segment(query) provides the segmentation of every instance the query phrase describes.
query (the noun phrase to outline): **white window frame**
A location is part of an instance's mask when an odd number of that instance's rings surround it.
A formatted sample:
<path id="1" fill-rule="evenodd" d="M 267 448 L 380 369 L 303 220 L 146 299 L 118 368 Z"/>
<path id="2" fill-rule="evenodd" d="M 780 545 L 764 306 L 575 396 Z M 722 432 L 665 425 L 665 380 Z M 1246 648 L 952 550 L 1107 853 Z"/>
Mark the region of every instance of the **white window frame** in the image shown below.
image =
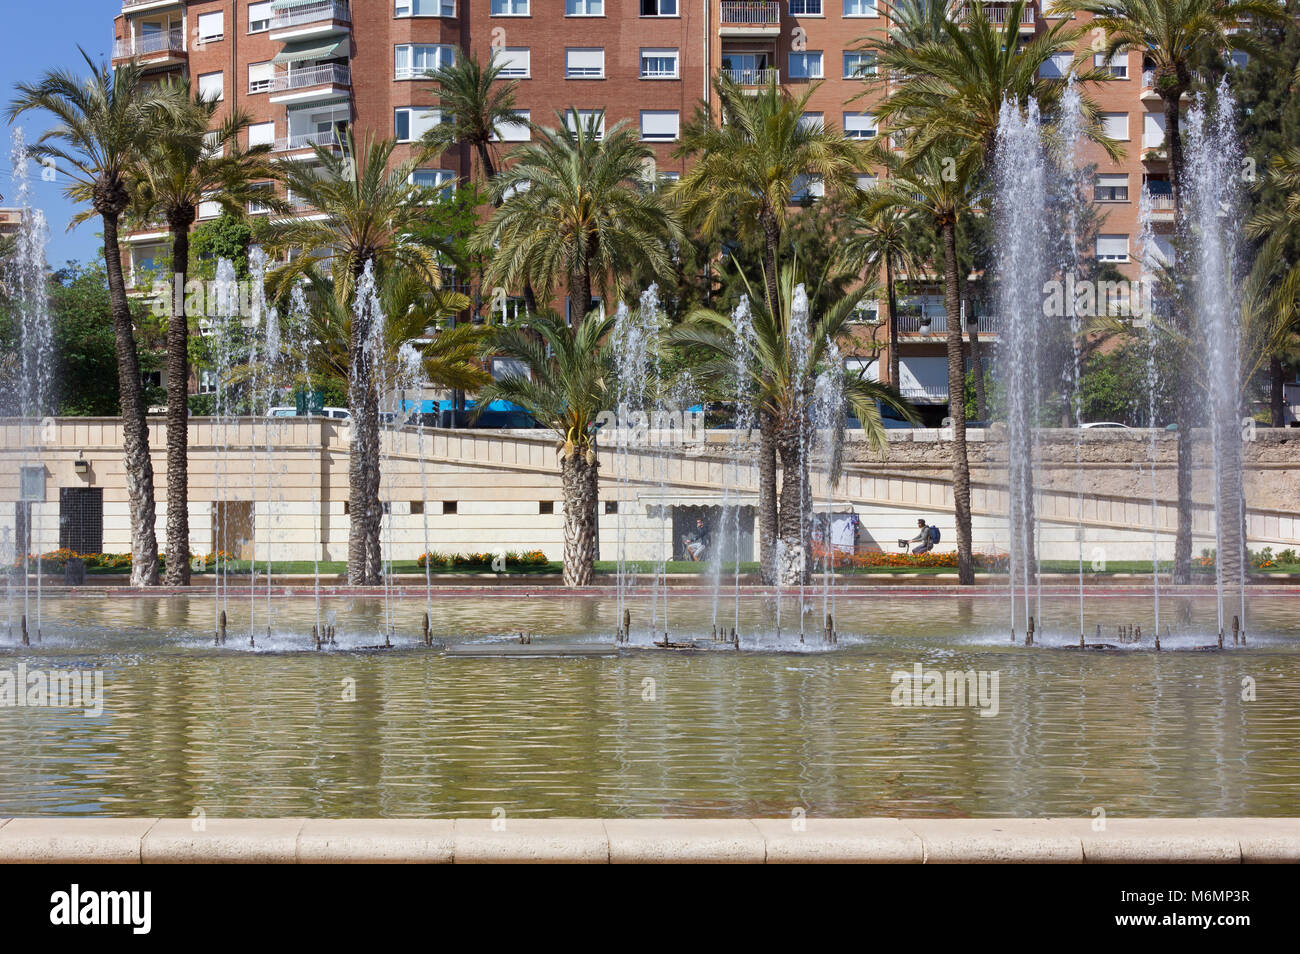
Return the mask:
<path id="1" fill-rule="evenodd" d="M 530 0 L 491 0 L 490 7 L 490 17 L 531 17 Z M 498 13 L 498 5 L 502 8 Z"/>
<path id="2" fill-rule="evenodd" d="M 496 49 L 492 55 L 495 62 L 499 57 L 502 64 L 502 71 L 498 74 L 501 78 L 512 79 L 531 79 L 531 49 L 527 47 L 503 47 Z M 523 66 L 522 72 L 516 72 L 510 64 L 517 63 L 521 55 Z"/>
<path id="3" fill-rule="evenodd" d="M 864 191 L 874 188 L 878 185 L 879 180 L 877 175 L 872 173 L 855 173 L 855 183 L 857 190 Z"/>
<path id="4" fill-rule="evenodd" d="M 1059 52 L 1051 55 L 1038 69 L 1039 78 L 1063 78 L 1067 76 L 1071 68 L 1075 58 L 1074 54 L 1070 52 Z"/>
<path id="5" fill-rule="evenodd" d="M 876 138 L 878 134 L 878 123 L 874 114 L 867 111 L 845 111 L 842 116 L 842 128 L 845 138 L 860 140 L 868 140 Z M 864 118 L 869 120 L 869 125 L 865 123 L 858 123 L 857 121 Z M 854 121 L 854 127 L 850 126 L 850 121 Z"/>
<path id="6" fill-rule="evenodd" d="M 645 141 L 658 142 L 669 142 L 676 141 L 680 136 L 680 110 L 640 110 L 640 123 L 641 139 Z M 664 117 L 671 116 L 673 130 L 671 135 L 664 133 L 646 134 L 646 120 L 647 116 L 654 117 Z"/>
<path id="7" fill-rule="evenodd" d="M 436 44 L 412 43 L 410 44 L 395 44 L 394 49 L 394 80 L 415 80 L 427 78 L 426 73 L 434 72 L 446 65 L 454 64 L 456 48 L 450 44 Z M 436 51 L 436 65 L 416 67 L 417 52 L 426 56 L 428 51 Z M 406 51 L 408 64 L 404 67 L 400 65 L 401 51 Z"/>
<path id="8" fill-rule="evenodd" d="M 423 187 L 443 192 L 454 190 L 456 183 L 456 174 L 453 170 L 445 169 L 416 169 L 411 172 L 407 182 L 412 185 L 417 185 L 416 177 L 422 173 L 433 173 L 436 177 L 435 184 Z"/>
<path id="9" fill-rule="evenodd" d="M 1101 122 L 1104 134 L 1118 141 L 1129 141 L 1131 136 L 1129 112 L 1109 111 L 1100 113 Z M 1122 116 L 1123 124 L 1123 135 L 1112 135 L 1113 126 L 1117 126 Z"/>
<path id="10" fill-rule="evenodd" d="M 250 4 L 247 15 L 247 33 L 252 34 L 270 31 L 273 14 L 269 0 Z M 260 19 L 254 19 L 254 13 L 265 14 Z"/>
<path id="11" fill-rule="evenodd" d="M 644 12 L 643 6 L 644 0 L 637 0 L 638 6 L 639 16 L 643 18 L 655 18 L 676 17 L 680 17 L 680 7 L 682 0 L 653 0 L 657 12 L 652 14 Z M 662 12 L 664 5 L 669 3 L 673 4 L 673 12 L 669 13 Z"/>
<path id="12" fill-rule="evenodd" d="M 823 177 L 815 175 L 797 175 L 792 183 L 791 202 L 803 202 L 810 199 L 814 201 L 825 197 L 825 183 Z"/>
<path id="13" fill-rule="evenodd" d="M 1165 127 L 1165 118 L 1162 112 L 1147 111 L 1143 113 L 1142 149 L 1160 149 L 1166 147 L 1167 131 Z M 1154 127 L 1159 133 L 1159 141 L 1152 142 L 1152 131 L 1150 127 Z"/>
<path id="14" fill-rule="evenodd" d="M 416 106 L 404 106 L 394 108 L 394 135 L 397 142 L 402 143 L 415 142 L 422 138 L 423 134 L 443 122 L 442 109 Z M 404 115 L 406 119 L 408 138 L 402 138 L 398 130 L 398 115 Z"/>
<path id="15" fill-rule="evenodd" d="M 606 78 L 605 65 L 605 49 L 601 47 L 566 47 L 565 56 L 564 79 L 569 80 L 587 80 L 602 79 Z M 572 54 L 599 54 L 599 67 L 589 66 L 574 67 L 570 61 Z"/>
<path id="16" fill-rule="evenodd" d="M 451 18 L 456 16 L 456 0 L 423 0 L 423 2 L 436 4 L 439 9 L 439 13 L 421 13 L 415 12 L 416 4 L 422 0 L 394 0 L 394 18 Z"/>
<path id="17" fill-rule="evenodd" d="M 270 61 L 256 63 L 249 63 L 248 68 L 248 91 L 249 95 L 268 92 L 272 89 L 274 79 L 274 63 Z M 261 75 L 255 77 L 255 71 Z"/>
<path id="18" fill-rule="evenodd" d="M 196 42 L 200 45 L 212 42 L 218 42 L 224 40 L 225 36 L 224 29 L 224 10 L 216 10 L 197 14 L 195 32 Z M 215 20 L 215 32 L 204 33 L 205 23 L 208 30 L 212 31 Z"/>
<path id="19" fill-rule="evenodd" d="M 824 0 L 788 0 L 788 14 L 792 17 L 806 16 L 811 17 L 824 17 Z"/>
<path id="20" fill-rule="evenodd" d="M 218 102 L 224 100 L 224 71 L 215 71 L 209 73 L 199 74 L 196 87 L 199 93 L 210 99 L 211 97 L 205 94 L 212 92 L 210 89 L 205 90 L 205 85 L 210 84 L 214 76 L 216 78 L 217 92 L 218 94 L 216 98 Z"/>
<path id="21" fill-rule="evenodd" d="M 1113 79 L 1129 80 L 1128 61 L 1128 52 L 1120 50 L 1116 52 L 1113 58 L 1108 58 L 1104 52 L 1094 53 L 1094 68 L 1107 70 Z"/>
<path id="22" fill-rule="evenodd" d="M 874 76 L 877 68 L 877 63 L 874 54 L 869 51 L 845 50 L 842 55 L 842 79 L 864 81 L 870 76 Z M 871 71 L 860 74 L 855 72 L 857 67 L 850 68 L 850 57 L 856 62 L 860 60 L 866 61 L 871 67 Z"/>
<path id="23" fill-rule="evenodd" d="M 598 115 L 600 116 L 596 139 L 603 140 L 606 128 L 606 117 L 603 110 L 597 109 L 574 108 L 565 110 L 564 119 L 567 128 L 576 133 L 579 123 L 585 127 L 588 117 Z"/>
<path id="24" fill-rule="evenodd" d="M 850 12 L 850 5 L 855 0 L 843 0 L 842 5 L 842 18 L 879 18 L 879 10 L 877 0 L 859 0 L 855 5 L 866 6 L 870 8 L 870 12 Z"/>
<path id="25" fill-rule="evenodd" d="M 275 142 L 275 124 L 274 120 L 263 122 L 255 123 L 248 125 L 248 144 L 250 148 L 257 145 L 267 144 L 274 146 Z M 270 134 L 268 138 L 265 134 L 268 126 Z"/>
<path id="26" fill-rule="evenodd" d="M 490 138 L 493 142 L 515 143 L 531 141 L 531 111 L 527 109 L 516 109 L 512 111 L 518 119 L 518 122 L 498 124 L 494 129 Z M 498 130 L 502 130 L 506 126 L 522 130 L 522 135 L 502 136 Z"/>
<path id="27" fill-rule="evenodd" d="M 1131 194 L 1128 174 L 1122 173 L 1116 174 L 1112 173 L 1100 174 L 1094 176 L 1094 186 L 1093 201 L 1105 203 L 1120 203 L 1129 202 Z M 1103 189 L 1116 189 L 1122 187 L 1125 191 L 1124 198 L 1098 198 L 1097 191 Z"/>
<path id="28" fill-rule="evenodd" d="M 787 63 L 788 79 L 793 80 L 814 80 L 823 79 L 825 75 L 824 64 L 824 51 L 818 50 L 806 50 L 802 51 L 792 51 L 788 54 Z M 794 64 L 802 61 L 807 72 L 796 72 Z M 815 56 L 816 72 L 810 70 Z"/>
<path id="29" fill-rule="evenodd" d="M 1125 233 L 1118 233 L 1114 234 L 1097 234 L 1095 248 L 1095 255 L 1098 262 L 1125 263 L 1130 262 L 1130 237 Z M 1121 254 L 1117 251 L 1102 253 L 1103 243 L 1116 245 L 1121 239 L 1124 244 L 1124 250 Z M 1113 240 L 1107 243 L 1106 240 Z"/>
<path id="30" fill-rule="evenodd" d="M 825 116 L 824 112 L 818 111 L 807 111 L 802 113 L 798 121 L 799 127 L 807 127 L 814 126 L 818 129 L 825 130 Z"/>
<path id="31" fill-rule="evenodd" d="M 641 48 L 639 52 L 639 78 L 645 80 L 675 80 L 680 78 L 680 48 Z M 662 60 L 672 59 L 672 74 L 656 73 L 647 73 L 646 68 L 647 59 Z"/>
<path id="32" fill-rule="evenodd" d="M 565 17 L 583 18 L 604 17 L 605 13 L 604 0 L 565 0 Z M 580 6 L 584 8 L 582 12 L 571 12 L 570 6 Z M 593 5 L 599 8 L 595 13 L 590 10 Z"/>

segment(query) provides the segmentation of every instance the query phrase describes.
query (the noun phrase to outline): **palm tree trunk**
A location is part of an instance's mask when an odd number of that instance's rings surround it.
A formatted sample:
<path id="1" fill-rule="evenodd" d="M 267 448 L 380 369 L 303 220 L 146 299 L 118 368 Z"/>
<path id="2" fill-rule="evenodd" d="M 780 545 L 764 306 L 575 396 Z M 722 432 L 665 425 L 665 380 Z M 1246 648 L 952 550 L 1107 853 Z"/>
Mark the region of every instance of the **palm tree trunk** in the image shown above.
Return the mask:
<path id="1" fill-rule="evenodd" d="M 758 464 L 759 492 L 759 545 L 760 577 L 764 584 L 770 585 L 776 582 L 776 543 L 778 531 L 776 443 L 775 422 L 766 411 L 761 411 L 759 417 L 759 430 L 760 440 Z"/>
<path id="2" fill-rule="evenodd" d="M 592 295 L 591 290 L 591 275 L 583 270 L 571 275 L 568 287 L 569 307 L 568 324 L 572 327 L 581 322 L 591 308 Z"/>
<path id="3" fill-rule="evenodd" d="M 1191 574 L 1193 503 L 1192 497 L 1193 429 L 1195 422 L 1193 384 L 1184 373 L 1178 373 L 1175 383 L 1175 417 L 1177 428 L 1177 471 L 1176 475 L 1177 519 L 1174 553 L 1173 583 L 1189 583 Z M 1165 145 L 1169 157 L 1171 186 L 1175 215 L 1175 229 L 1180 235 L 1183 225 L 1182 193 L 1183 155 L 1181 142 L 1179 102 L 1183 91 L 1181 86 L 1162 92 L 1165 121 Z M 1179 295 L 1175 295 L 1173 305 L 1176 310 L 1175 325 L 1185 336 L 1190 331 L 1187 314 Z M 1175 274 L 1187 275 L 1186 264 L 1177 260 L 1181 257 L 1175 244 Z"/>
<path id="4" fill-rule="evenodd" d="M 489 184 L 496 174 L 494 164 L 491 158 L 490 151 L 488 145 L 483 142 L 478 142 L 476 146 L 483 174 L 485 184 Z"/>
<path id="5" fill-rule="evenodd" d="M 1284 375 L 1282 361 L 1275 355 L 1270 358 L 1270 426 L 1277 428 L 1285 426 L 1284 397 Z"/>
<path id="6" fill-rule="evenodd" d="M 349 456 L 349 514 L 348 579 L 349 585 L 377 585 L 380 580 L 379 538 L 382 521 L 382 509 L 379 502 L 379 436 L 378 399 L 375 390 L 373 359 L 367 344 L 373 332 L 368 309 L 359 309 L 365 320 L 359 320 L 354 312 L 349 344 L 351 431 L 351 444 Z M 353 266 L 354 290 L 364 270 L 365 262 Z"/>
<path id="7" fill-rule="evenodd" d="M 769 211 L 759 213 L 759 223 L 763 230 L 765 238 L 764 257 L 764 276 L 769 314 L 775 317 L 779 314 L 779 294 L 777 268 L 777 259 L 780 237 L 779 227 L 775 215 Z"/>
<path id="8" fill-rule="evenodd" d="M 889 382 L 897 391 L 901 389 L 896 289 L 891 255 L 885 255 L 885 264 L 888 316 L 889 364 Z"/>
<path id="9" fill-rule="evenodd" d="M 155 521 L 154 477 L 139 360 L 122 271 L 118 233 L 118 214 L 102 213 L 104 232 L 104 247 L 119 377 L 120 400 L 122 413 L 124 466 L 129 505 L 132 543 L 131 586 L 152 586 L 158 584 L 158 555 Z"/>
<path id="10" fill-rule="evenodd" d="M 563 579 L 567 587 L 590 586 L 593 577 L 596 536 L 596 524 L 595 511 L 598 494 L 598 466 L 596 462 L 589 463 L 582 453 L 576 449 L 564 458 L 562 465 L 562 482 L 564 498 L 565 532 Z"/>
<path id="11" fill-rule="evenodd" d="M 945 302 L 947 321 L 947 341 L 949 392 L 949 415 L 953 432 L 952 450 L 953 493 L 957 540 L 959 581 L 964 585 L 974 584 L 970 492 L 970 477 L 967 450 L 964 399 L 965 366 L 960 325 L 959 279 L 956 246 L 956 222 L 946 219 L 941 225 L 945 272 Z"/>
<path id="12" fill-rule="evenodd" d="M 780 455 L 782 472 L 779 523 L 780 555 L 778 571 L 780 582 L 788 587 L 806 584 L 810 578 L 807 532 L 810 525 L 811 499 L 808 475 L 806 428 L 801 428 L 798 415 L 792 415 L 779 429 L 776 443 Z"/>
<path id="13" fill-rule="evenodd" d="M 168 586 L 188 586 L 190 582 L 190 565 L 188 503 L 188 318 L 185 308 L 185 287 L 188 270 L 188 233 L 192 217 L 176 216 L 171 223 L 173 271 L 172 305 L 167 330 L 167 512 L 166 517 L 167 551 L 165 582 Z"/>

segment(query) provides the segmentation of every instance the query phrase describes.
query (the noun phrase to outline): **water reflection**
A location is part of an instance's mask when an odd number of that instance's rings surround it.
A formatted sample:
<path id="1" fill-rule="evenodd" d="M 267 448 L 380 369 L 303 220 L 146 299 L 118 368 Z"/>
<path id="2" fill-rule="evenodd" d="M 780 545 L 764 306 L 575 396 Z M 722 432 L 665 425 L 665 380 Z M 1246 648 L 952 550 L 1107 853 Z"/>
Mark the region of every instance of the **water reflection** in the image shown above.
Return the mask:
<path id="1" fill-rule="evenodd" d="M 102 666 L 106 708 L 98 719 L 67 709 L 0 708 L 0 814 L 187 815 L 197 807 L 213 815 L 417 816 L 486 815 L 499 806 L 511 815 L 787 815 L 796 805 L 815 815 L 1087 815 L 1099 805 L 1112 815 L 1294 815 L 1300 789 L 1297 625 L 1285 596 L 1254 598 L 1250 647 L 1220 654 L 1127 652 L 1100 655 L 1010 645 L 1001 601 L 975 597 L 913 598 L 886 594 L 838 601 L 838 651 L 679 655 L 640 653 L 605 659 L 459 659 L 416 648 L 423 600 L 397 604 L 398 650 L 380 654 L 305 651 L 314 612 L 310 601 L 288 602 L 275 614 L 281 631 L 250 652 L 232 600 L 229 647 L 212 649 L 210 600 L 48 600 L 41 647 L 0 647 L 0 668 Z M 614 599 L 522 597 L 435 600 L 435 628 L 444 640 L 486 640 L 525 629 L 547 637 L 589 638 L 614 623 Z M 1000 713 L 983 719 L 975 708 L 901 708 L 891 705 L 891 674 L 917 664 L 936 670 L 997 670 Z M 332 600 L 342 646 L 372 643 L 383 609 L 373 600 Z M 1165 641 L 1174 648 L 1212 642 L 1213 598 L 1185 598 L 1183 626 Z M 1091 601 L 1089 624 L 1143 623 L 1149 600 L 1121 597 Z M 1077 602 L 1045 600 L 1045 642 L 1068 644 Z M 675 597 L 672 618 L 682 631 L 708 632 L 712 600 Z M 747 638 L 758 644 L 773 608 L 755 599 L 741 608 Z M 1243 701 L 1243 680 L 1253 680 L 1255 700 Z"/>

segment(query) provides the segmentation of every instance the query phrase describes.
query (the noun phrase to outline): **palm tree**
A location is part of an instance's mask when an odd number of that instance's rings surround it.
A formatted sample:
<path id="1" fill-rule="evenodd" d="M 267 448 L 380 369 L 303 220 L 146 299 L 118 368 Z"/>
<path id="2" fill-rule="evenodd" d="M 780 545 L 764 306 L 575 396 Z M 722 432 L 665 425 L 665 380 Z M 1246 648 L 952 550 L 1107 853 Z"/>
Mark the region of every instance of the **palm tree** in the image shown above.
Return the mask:
<path id="1" fill-rule="evenodd" d="M 339 153 L 319 146 L 314 147 L 314 163 L 290 163 L 282 175 L 290 194 L 319 213 L 319 217 L 275 220 L 269 227 L 267 246 L 274 253 L 297 251 L 297 255 L 270 277 L 277 294 L 287 293 L 297 278 L 329 261 L 335 297 L 342 307 L 354 307 L 359 318 L 350 324 L 348 350 L 352 444 L 349 462 L 349 515 L 348 580 L 352 585 L 376 585 L 381 576 L 380 543 L 382 510 L 379 499 L 379 417 L 373 342 L 377 317 L 364 299 L 357 308 L 356 293 L 367 268 L 379 276 L 389 272 L 408 272 L 432 288 L 440 285 L 439 250 L 410 238 L 418 232 L 428 191 L 412 183 L 414 171 L 428 156 L 424 151 L 388 168 L 395 141 L 370 139 L 360 151 L 350 131 Z"/>
<path id="2" fill-rule="evenodd" d="M 1256 272 L 1266 263 L 1273 277 L 1282 272 L 1276 286 L 1278 311 L 1286 315 L 1292 328 L 1296 325 L 1300 303 L 1300 263 L 1293 263 L 1286 269 L 1275 267 L 1282 258 L 1282 248 L 1294 242 L 1300 230 L 1300 148 L 1293 147 L 1271 158 L 1268 181 L 1284 195 L 1281 206 L 1260 210 L 1247 222 L 1246 231 L 1253 238 L 1264 241 L 1255 265 Z M 1284 427 L 1283 357 L 1294 352 L 1296 343 L 1285 335 L 1270 355 L 1269 367 L 1271 424 L 1275 427 Z M 1300 66 L 1295 81 L 1300 84 Z"/>
<path id="3" fill-rule="evenodd" d="M 1064 13 L 1087 12 L 1093 16 L 1092 26 L 1105 31 L 1107 55 L 1122 50 L 1140 50 L 1153 63 L 1154 88 L 1162 100 L 1165 123 L 1165 145 L 1169 163 L 1176 230 L 1183 229 L 1182 178 L 1185 164 L 1180 129 L 1182 96 L 1194 85 L 1195 65 L 1210 51 L 1239 50 L 1254 54 L 1263 52 L 1256 37 L 1241 26 L 1251 19 L 1279 21 L 1287 15 L 1273 0 L 1058 0 L 1057 11 Z M 1175 384 L 1181 395 L 1175 406 L 1178 432 L 1177 500 L 1178 520 L 1175 541 L 1173 580 L 1179 583 L 1190 583 L 1192 539 L 1192 479 L 1193 455 L 1191 435 L 1197 405 L 1192 396 L 1192 383 L 1181 374 Z M 1180 276 L 1187 273 L 1182 253 L 1175 248 L 1175 270 Z M 1178 325 L 1186 330 L 1187 316 L 1181 307 L 1176 316 Z"/>
<path id="4" fill-rule="evenodd" d="M 892 175 L 867 194 L 862 213 L 872 218 L 894 210 L 919 217 L 934 229 L 941 251 L 944 281 L 948 368 L 949 412 L 953 436 L 953 490 L 960 583 L 968 585 L 974 582 L 971 530 L 970 475 L 966 443 L 965 394 L 965 364 L 960 324 L 960 277 L 957 250 L 957 229 L 959 220 L 971 211 L 976 171 L 968 155 L 964 161 L 931 150 L 912 161 L 909 166 L 897 164 Z"/>
<path id="5" fill-rule="evenodd" d="M 185 314 L 185 287 L 188 274 L 189 234 L 201 203 L 212 200 L 234 215 L 244 216 L 248 201 L 267 192 L 254 184 L 274 178 L 278 173 L 269 161 L 270 145 L 240 148 L 239 137 L 252 121 L 246 112 L 236 110 L 214 124 L 218 101 L 193 95 L 188 80 L 183 80 L 170 91 L 189 105 L 181 121 L 163 129 L 150 141 L 150 149 L 135 173 L 133 210 L 143 220 L 162 218 L 172 235 L 173 284 L 168 293 L 167 360 L 167 556 L 164 582 L 170 586 L 184 586 L 190 583 L 188 499 L 188 318 Z M 263 203 L 279 204 L 267 195 Z"/>
<path id="6" fill-rule="evenodd" d="M 900 268 L 914 281 L 923 269 L 920 259 L 915 252 L 918 246 L 917 223 L 914 215 L 899 207 L 889 207 L 872 216 L 863 215 L 860 200 L 849 215 L 851 236 L 844 250 L 845 259 L 858 268 L 870 267 L 884 272 L 888 317 L 889 360 L 888 381 L 895 389 L 901 388 L 899 360 L 896 279 Z"/>
<path id="7" fill-rule="evenodd" d="M 756 226 L 764 237 L 764 302 L 770 314 L 780 312 L 778 255 L 797 184 L 819 175 L 828 196 L 856 188 L 856 173 L 866 165 L 856 145 L 831 128 L 804 120 L 805 109 L 819 84 L 813 84 L 797 99 L 773 80 L 766 88 L 750 94 L 720 73 L 713 80 L 719 106 L 717 115 L 707 102 L 685 126 L 676 156 L 694 157 L 695 162 L 674 187 L 670 197 L 687 221 L 699 221 L 705 236 L 717 236 Z M 777 526 L 775 422 L 763 413 L 759 419 L 760 443 L 759 533 L 761 574 L 765 582 L 774 581 Z"/>
<path id="8" fill-rule="evenodd" d="M 784 267 L 778 279 L 778 308 L 774 313 L 763 306 L 752 310 L 752 332 L 746 364 L 750 377 L 743 388 L 754 395 L 756 410 L 772 422 L 782 477 L 778 511 L 779 581 L 787 586 L 808 582 L 811 566 L 808 549 L 812 496 L 809 477 L 813 423 L 814 385 L 820 373 L 839 357 L 831 346 L 847 340 L 850 320 L 863 299 L 877 292 L 872 285 L 863 285 L 853 292 L 832 299 L 815 314 L 800 311 L 812 299 L 826 298 L 798 283 L 797 263 Z M 694 370 L 703 381 L 714 382 L 735 393 L 736 348 L 741 339 L 731 315 L 704 308 L 693 310 L 686 322 L 670 331 L 669 340 L 680 348 L 702 352 L 703 360 Z M 860 420 L 871 448 L 884 450 L 887 442 L 877 402 L 885 402 L 913 421 L 916 415 L 892 387 L 868 379 L 860 373 L 842 378 L 845 406 Z M 839 446 L 844 423 L 842 418 L 834 423 L 831 446 Z M 831 481 L 839 480 L 839 460 L 831 460 Z"/>
<path id="9" fill-rule="evenodd" d="M 519 122 L 516 107 L 517 81 L 499 82 L 504 63 L 490 62 L 486 67 L 466 51 L 460 51 L 453 62 L 425 75 L 439 84 L 437 95 L 442 120 L 424 135 L 423 144 L 439 153 L 458 143 L 471 147 L 477 156 L 484 183 L 488 183 L 497 175 L 492 153 L 495 132 L 500 126 Z"/>
<path id="10" fill-rule="evenodd" d="M 541 140 L 514 150 L 514 164 L 490 183 L 490 194 L 500 207 L 476 233 L 473 244 L 478 251 L 495 255 L 484 274 L 487 283 L 508 287 L 529 286 L 549 296 L 562 280 L 566 286 L 572 320 L 579 322 L 591 307 L 594 286 L 607 298 L 624 294 L 629 273 L 639 266 L 664 279 L 672 277 L 670 244 L 681 236 L 676 222 L 655 193 L 644 188 L 644 165 L 654 152 L 639 141 L 638 133 L 621 121 L 602 136 L 603 116 L 598 114 L 582 118 L 570 109 L 568 120 L 558 111 L 559 129 L 533 127 Z"/>
<path id="11" fill-rule="evenodd" d="M 73 219 L 74 225 L 97 215 L 101 219 L 118 369 L 122 415 L 124 467 L 129 501 L 132 544 L 131 584 L 138 587 L 158 584 L 158 552 L 155 525 L 154 479 L 138 353 L 122 269 L 118 228 L 120 218 L 130 205 L 133 174 L 156 131 L 180 120 L 185 106 L 169 90 L 143 83 L 141 67 L 135 61 L 116 68 L 94 63 L 82 49 L 90 74 L 84 78 L 66 70 L 51 70 L 35 83 L 19 83 L 6 115 L 11 123 L 26 112 L 39 109 L 52 114 L 57 121 L 28 148 L 34 157 L 52 161 L 70 180 L 64 191 L 71 201 L 90 205 Z"/>
<path id="12" fill-rule="evenodd" d="M 592 579 L 597 527 L 596 514 L 598 491 L 597 417 L 611 402 L 613 316 L 595 310 L 574 317 L 571 328 L 560 316 L 543 312 L 530 318 L 527 326 L 497 326 L 492 342 L 493 353 L 520 361 L 529 373 L 511 373 L 481 388 L 478 399 L 480 409 L 498 398 L 522 406 L 557 435 L 564 497 L 565 537 L 563 572 L 566 587 L 588 586 Z"/>

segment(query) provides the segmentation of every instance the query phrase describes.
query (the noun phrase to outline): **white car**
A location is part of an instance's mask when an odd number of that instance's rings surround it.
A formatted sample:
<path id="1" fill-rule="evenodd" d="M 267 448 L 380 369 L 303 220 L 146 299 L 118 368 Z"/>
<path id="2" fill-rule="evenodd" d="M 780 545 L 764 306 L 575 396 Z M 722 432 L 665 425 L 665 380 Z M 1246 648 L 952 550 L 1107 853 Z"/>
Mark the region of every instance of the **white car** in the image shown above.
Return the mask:
<path id="1" fill-rule="evenodd" d="M 313 414 L 312 417 L 325 418 L 343 421 L 349 421 L 351 415 L 349 409 L 334 407 L 324 407 L 319 414 Z M 305 416 L 298 414 L 296 407 L 290 406 L 278 406 L 268 409 L 267 417 L 282 418 Z"/>
<path id="2" fill-rule="evenodd" d="M 1081 424 L 1082 429 L 1105 428 L 1131 429 L 1129 426 L 1122 423 L 1112 422 L 1090 422 Z"/>

